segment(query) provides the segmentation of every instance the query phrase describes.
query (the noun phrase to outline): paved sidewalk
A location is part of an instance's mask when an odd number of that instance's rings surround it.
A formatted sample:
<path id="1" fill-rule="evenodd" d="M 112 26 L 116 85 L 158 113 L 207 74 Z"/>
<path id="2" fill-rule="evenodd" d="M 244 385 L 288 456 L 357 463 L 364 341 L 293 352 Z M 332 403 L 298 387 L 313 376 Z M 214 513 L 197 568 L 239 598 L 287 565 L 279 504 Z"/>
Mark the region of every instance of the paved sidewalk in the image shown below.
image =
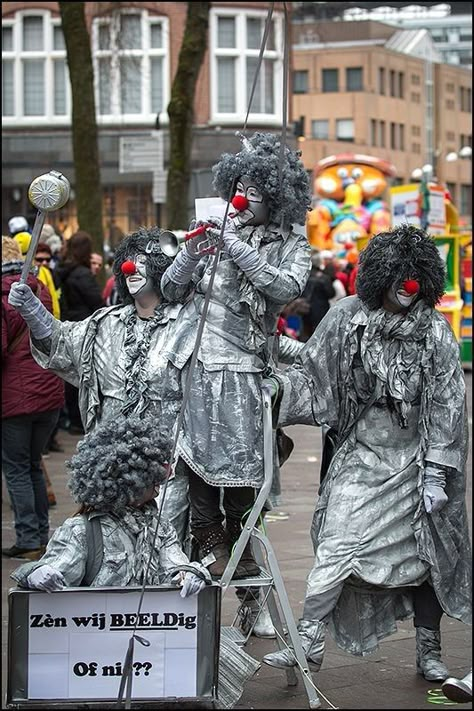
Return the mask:
<path id="1" fill-rule="evenodd" d="M 378 653 L 364 659 L 353 657 L 339 650 L 329 637 L 322 669 L 312 677 L 319 690 L 323 708 L 368 709 L 413 709 L 446 708 L 455 704 L 440 698 L 440 684 L 427 682 L 415 673 L 415 641 L 412 621 L 400 623 L 397 633 L 383 641 Z M 295 450 L 282 470 L 282 505 L 273 511 L 267 522 L 267 532 L 277 555 L 294 615 L 297 620 L 302 610 L 306 578 L 313 560 L 309 531 L 317 490 L 321 447 L 319 430 L 304 425 L 285 429 L 295 442 Z M 248 684 L 236 709 L 308 709 L 308 701 L 302 681 L 295 687 L 287 687 L 285 672 L 263 665 Z M 472 629 L 456 621 L 443 616 L 442 625 L 443 658 L 453 676 L 462 676 L 470 669 L 472 656 Z M 66 487 L 67 477 L 63 462 L 74 452 L 79 438 L 60 431 L 59 439 L 65 450 L 64 454 L 52 453 L 46 462 L 59 504 L 51 510 L 51 523 L 54 528 L 76 510 Z M 2 574 L 2 709 L 5 703 L 7 638 L 7 591 L 10 586 L 9 573 L 21 563 L 3 559 Z M 12 515 L 3 485 L 2 509 L 3 547 L 13 544 Z M 246 650 L 257 659 L 276 648 L 276 641 L 251 638 Z M 236 598 L 233 590 L 229 589 L 223 601 L 222 624 L 230 624 L 236 609 Z M 469 516 L 472 521 L 472 489 L 469 481 L 468 498 Z M 471 374 L 466 374 L 469 393 L 469 407 L 472 414 L 471 393 Z M 472 708 L 472 704 L 463 704 L 461 708 Z M 468 471 L 472 469 L 471 457 Z"/>

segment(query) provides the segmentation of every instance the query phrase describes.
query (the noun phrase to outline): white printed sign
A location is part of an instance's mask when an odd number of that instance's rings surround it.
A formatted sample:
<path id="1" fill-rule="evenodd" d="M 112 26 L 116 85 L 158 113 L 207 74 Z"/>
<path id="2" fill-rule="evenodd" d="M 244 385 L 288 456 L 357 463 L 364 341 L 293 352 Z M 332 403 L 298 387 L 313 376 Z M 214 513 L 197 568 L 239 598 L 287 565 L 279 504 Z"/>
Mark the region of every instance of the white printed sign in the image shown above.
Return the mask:
<path id="1" fill-rule="evenodd" d="M 28 628 L 28 699 L 117 699 L 127 648 L 136 623 L 136 634 L 149 642 L 149 647 L 134 641 L 132 698 L 141 699 L 175 696 L 196 696 L 197 642 L 197 597 L 181 598 L 178 591 L 145 592 L 137 623 L 137 612 L 140 593 L 136 591 L 120 594 L 103 592 L 76 593 L 72 591 L 67 594 L 38 593 L 30 596 Z"/>

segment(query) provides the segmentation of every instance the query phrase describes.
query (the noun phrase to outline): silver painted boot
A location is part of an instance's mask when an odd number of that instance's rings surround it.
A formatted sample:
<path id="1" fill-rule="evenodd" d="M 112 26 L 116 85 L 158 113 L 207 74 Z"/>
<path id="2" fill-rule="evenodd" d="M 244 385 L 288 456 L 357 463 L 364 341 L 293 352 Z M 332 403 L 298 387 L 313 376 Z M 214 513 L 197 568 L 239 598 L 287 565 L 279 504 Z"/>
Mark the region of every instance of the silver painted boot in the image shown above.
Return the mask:
<path id="1" fill-rule="evenodd" d="M 317 672 L 322 663 L 324 653 L 325 641 L 326 623 L 318 620 L 309 621 L 303 619 L 298 622 L 298 631 L 307 661 L 315 665 Z M 291 647 L 279 651 L 265 655 L 263 658 L 263 662 L 271 666 L 279 668 L 286 668 L 296 666 L 297 662 L 296 658 Z"/>
<path id="2" fill-rule="evenodd" d="M 243 634 L 246 636 L 250 634 L 262 638 L 276 638 L 275 630 L 266 604 L 261 605 L 261 599 L 251 599 L 243 601 L 239 613 L 239 626 Z"/>
<path id="3" fill-rule="evenodd" d="M 440 632 L 423 627 L 416 627 L 416 663 L 417 673 L 421 675 L 428 681 L 444 681 L 449 675 L 447 668 L 441 660 L 441 637 Z"/>

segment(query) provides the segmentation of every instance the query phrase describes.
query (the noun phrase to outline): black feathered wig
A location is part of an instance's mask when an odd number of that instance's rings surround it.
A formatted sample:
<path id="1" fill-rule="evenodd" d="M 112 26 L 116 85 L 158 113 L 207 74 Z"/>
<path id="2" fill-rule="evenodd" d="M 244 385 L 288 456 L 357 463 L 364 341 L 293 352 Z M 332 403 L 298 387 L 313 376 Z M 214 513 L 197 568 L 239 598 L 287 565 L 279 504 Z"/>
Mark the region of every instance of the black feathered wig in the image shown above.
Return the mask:
<path id="1" fill-rule="evenodd" d="M 271 221 L 279 225 L 283 219 L 283 225 L 288 228 L 292 223 L 305 224 L 306 214 L 311 205 L 311 193 L 308 175 L 298 154 L 285 146 L 280 182 L 279 164 L 280 158 L 280 139 L 277 135 L 258 132 L 244 141 L 244 148 L 237 154 L 223 154 L 220 160 L 212 169 L 214 174 L 213 187 L 224 201 L 231 200 L 235 190 L 235 182 L 244 175 L 254 180 L 256 186 L 262 194 L 269 211 Z"/>
<path id="2" fill-rule="evenodd" d="M 371 238 L 359 256 L 359 265 L 356 280 L 356 291 L 358 296 L 371 311 L 382 307 L 384 295 L 392 285 L 401 285 L 405 280 L 414 279 L 420 284 L 419 296 L 425 303 L 434 308 L 441 298 L 445 290 L 446 269 L 442 256 L 433 238 L 421 229 L 409 224 L 403 224 L 390 231 L 380 233 Z"/>
<path id="3" fill-rule="evenodd" d="M 122 264 L 128 260 L 132 260 L 139 254 L 146 254 L 146 273 L 151 280 L 156 293 L 161 296 L 160 282 L 163 274 L 173 259 L 163 253 L 159 245 L 159 237 L 162 231 L 157 227 L 146 228 L 141 226 L 137 231 L 130 234 L 122 240 L 115 251 L 113 269 L 118 294 L 122 303 L 127 304 L 135 303 L 127 287 L 126 278 L 121 270 Z"/>

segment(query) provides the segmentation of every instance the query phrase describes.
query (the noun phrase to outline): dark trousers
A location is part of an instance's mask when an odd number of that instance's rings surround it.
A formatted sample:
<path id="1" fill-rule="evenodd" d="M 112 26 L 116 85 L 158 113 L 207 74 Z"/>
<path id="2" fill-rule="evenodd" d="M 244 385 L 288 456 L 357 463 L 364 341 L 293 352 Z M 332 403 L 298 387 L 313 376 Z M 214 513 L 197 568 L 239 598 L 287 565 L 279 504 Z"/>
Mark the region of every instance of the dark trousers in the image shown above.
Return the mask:
<path id="1" fill-rule="evenodd" d="M 41 465 L 41 456 L 48 439 L 58 420 L 58 410 L 2 418 L 2 470 L 4 475 L 14 514 L 16 538 L 16 545 L 23 549 L 37 549 L 48 542 L 49 530 L 49 520 L 47 487 L 45 478 Z"/>
<path id="2" fill-rule="evenodd" d="M 436 631 L 440 630 L 440 623 L 443 612 L 442 608 L 437 598 L 435 590 L 431 584 L 426 581 L 420 586 L 413 588 L 414 618 L 414 626 L 427 628 Z"/>
<path id="3" fill-rule="evenodd" d="M 187 466 L 189 481 L 189 491 L 191 511 L 191 530 L 202 528 L 215 524 L 220 526 L 225 518 L 240 521 L 244 515 L 249 513 L 254 503 L 255 497 L 255 489 L 251 487 L 222 487 L 222 508 L 221 504 L 221 487 L 209 485 Z"/>
<path id="4" fill-rule="evenodd" d="M 79 408 L 78 399 L 79 392 L 78 388 L 70 383 L 65 382 L 65 399 L 70 427 L 83 429 L 83 426 Z"/>

